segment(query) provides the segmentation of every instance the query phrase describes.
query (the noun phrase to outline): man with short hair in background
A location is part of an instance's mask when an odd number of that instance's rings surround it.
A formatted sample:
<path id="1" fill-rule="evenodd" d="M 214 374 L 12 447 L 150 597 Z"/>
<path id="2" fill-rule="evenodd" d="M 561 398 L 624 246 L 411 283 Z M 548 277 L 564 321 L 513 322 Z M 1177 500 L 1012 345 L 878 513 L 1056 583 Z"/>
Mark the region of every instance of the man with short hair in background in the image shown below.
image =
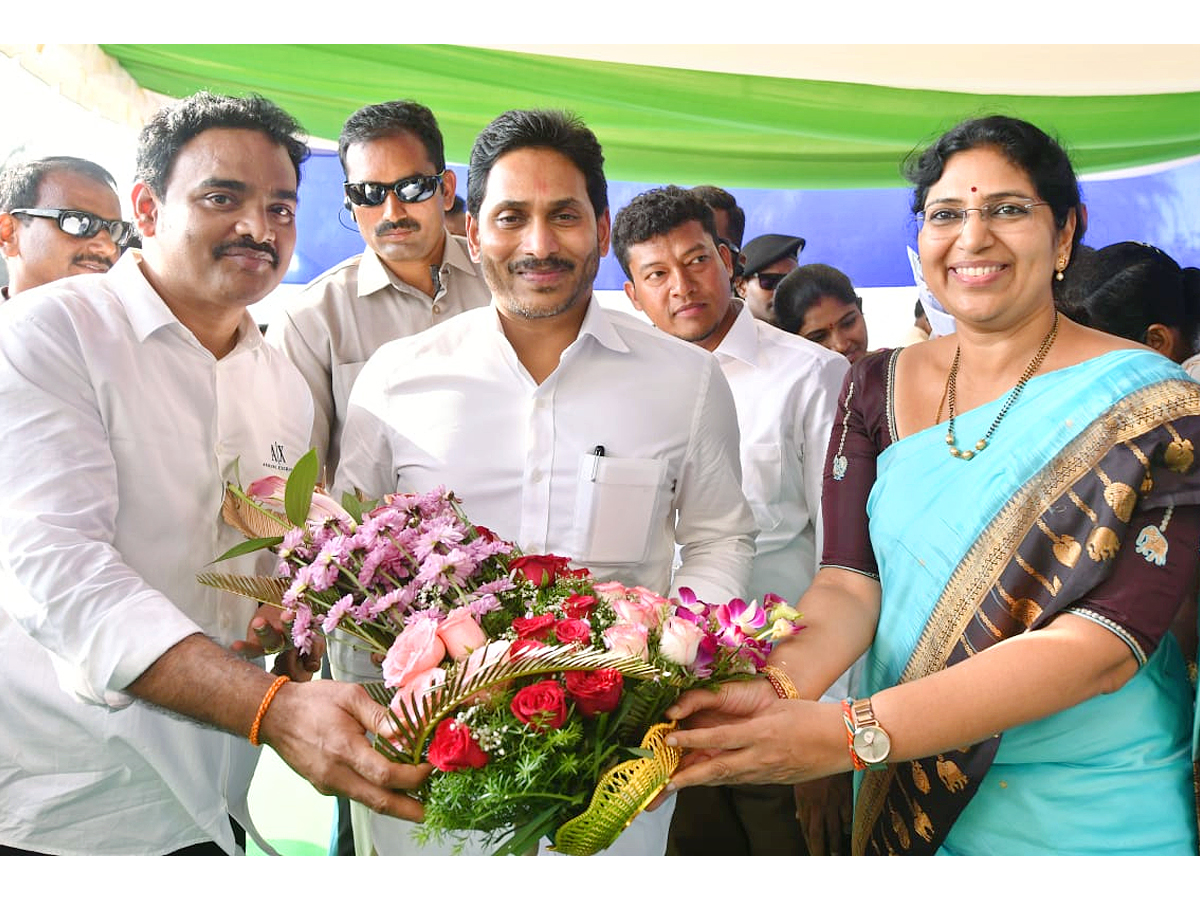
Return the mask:
<path id="1" fill-rule="evenodd" d="M 717 237 L 729 250 L 733 264 L 733 274 L 735 278 L 741 274 L 739 260 L 745 228 L 745 213 L 731 193 L 715 185 L 700 185 L 691 189 L 712 210 Z"/>
<path id="2" fill-rule="evenodd" d="M 613 228 L 613 249 L 628 279 L 623 287 L 632 304 L 661 331 L 713 353 L 732 390 L 738 415 L 743 490 L 753 510 L 758 531 L 748 597 L 755 600 L 774 592 L 794 605 L 814 578 L 820 547 L 820 504 L 825 458 L 838 398 L 849 365 L 841 355 L 756 320 L 730 290 L 730 253 L 719 241 L 710 209 L 691 191 L 669 186 L 641 193 L 617 213 Z M 671 829 L 671 851 L 683 855 L 780 855 L 806 852 L 806 842 L 797 821 L 797 800 L 801 801 L 810 850 L 823 854 L 830 838 L 835 852 L 844 838 L 838 822 L 827 836 L 829 813 L 840 819 L 849 796 L 850 778 L 837 776 L 802 786 L 766 785 L 688 788 L 680 793 Z M 849 672 L 826 695 L 837 701 L 848 695 Z M 824 791 L 839 787 L 835 810 L 825 810 Z"/>
<path id="3" fill-rule="evenodd" d="M 466 310 L 488 304 L 489 292 L 477 265 L 471 260 L 465 239 L 448 233 L 445 219 L 455 197 L 456 176 L 446 165 L 443 138 L 434 114 L 426 107 L 409 99 L 364 106 L 346 120 L 339 139 L 339 154 L 346 180 L 344 201 L 367 246 L 363 253 L 341 262 L 309 283 L 267 328 L 267 341 L 283 350 L 303 374 L 313 394 L 315 406 L 312 442 L 324 466 L 326 483 L 332 483 L 339 456 L 347 400 L 357 374 L 371 354 L 385 342 L 421 331 Z"/>
<path id="4" fill-rule="evenodd" d="M 68 156 L 51 156 L 33 160 L 11 163 L 0 173 L 0 249 L 8 274 L 8 286 L 0 289 L 4 300 L 31 288 L 72 275 L 106 272 L 115 264 L 133 227 L 123 220 L 115 180 L 104 168 L 89 160 Z"/>
<path id="5" fill-rule="evenodd" d="M 605 309 L 592 294 L 600 257 L 607 252 L 611 227 L 602 149 L 594 134 L 579 119 L 562 112 L 513 110 L 500 116 L 480 133 L 471 152 L 468 190 L 468 234 L 472 255 L 480 261 L 493 298 L 490 307 L 465 313 L 438 327 L 382 347 L 364 368 L 352 393 L 336 490 L 361 489 L 368 496 L 446 488 L 454 491 L 467 515 L 529 553 L 568 556 L 600 580 L 615 580 L 661 593 L 686 585 L 711 604 L 744 595 L 753 549 L 754 519 L 740 488 L 736 413 L 730 390 L 713 356 L 663 335 L 632 316 Z M 673 800 L 637 818 L 606 853 L 663 854 Z M 417 847 L 397 824 L 376 819 L 374 833 L 377 852 L 448 852 L 447 847 Z M 357 677 L 379 679 L 378 670 L 360 653 Z M 682 563 L 671 577 L 677 542 Z"/>
<path id="6" fill-rule="evenodd" d="M 106 274 L 58 280 L 0 307 L 0 418 L 19 439 L 0 442 L 0 681 L 4 686 L 4 715 L 0 735 L 0 855 L 220 855 L 240 852 L 235 820 L 249 830 L 247 793 L 261 741 L 323 792 L 345 794 L 394 815 L 420 818 L 421 805 L 401 792 L 419 785 L 429 768 L 389 764 L 371 745 L 365 733 L 389 730 L 387 712 L 357 686 L 309 680 L 315 662 L 290 649 L 278 654 L 273 675 L 251 659 L 283 648 L 282 625 L 273 610 L 199 584 L 196 575 L 243 538 L 221 518 L 225 485 L 287 472 L 308 448 L 313 401 L 292 364 L 265 343 L 246 308 L 278 286 L 293 252 L 300 165 L 308 152 L 292 116 L 261 97 L 235 98 L 199 93 L 156 111 L 140 134 L 132 205 L 145 248 L 127 253 Z M 247 575 L 271 561 L 246 556 L 220 564 L 223 571 Z"/>

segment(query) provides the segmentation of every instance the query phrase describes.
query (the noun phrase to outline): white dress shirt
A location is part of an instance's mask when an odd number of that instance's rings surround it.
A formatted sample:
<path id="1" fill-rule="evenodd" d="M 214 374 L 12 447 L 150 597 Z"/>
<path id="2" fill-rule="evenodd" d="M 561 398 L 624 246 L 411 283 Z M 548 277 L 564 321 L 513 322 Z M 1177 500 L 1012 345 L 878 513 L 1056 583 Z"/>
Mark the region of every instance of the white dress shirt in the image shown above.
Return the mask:
<path id="1" fill-rule="evenodd" d="M 190 634 L 202 632 L 223 646 L 244 637 L 256 603 L 198 585 L 195 575 L 242 538 L 220 520 L 224 483 L 287 473 L 309 444 L 312 403 L 303 378 L 279 352 L 266 346 L 249 314 L 244 317 L 235 349 L 218 361 L 170 311 L 142 274 L 139 253 L 130 250 L 107 274 L 72 277 L 25 293 L 0 308 L 0 414 L 9 432 L 0 450 L 0 679 L 4 685 L 4 714 L 0 737 L 0 843 L 52 854 L 161 854 L 209 840 L 235 850 L 226 808 L 245 819 L 244 797 L 258 752 L 246 741 L 136 702 L 123 690 L 160 656 Z M 226 571 L 252 572 L 266 560 L 248 556 L 221 565 Z"/>
<path id="2" fill-rule="evenodd" d="M 519 362 L 493 307 L 469 311 L 419 335 L 384 345 L 362 369 L 351 395 L 335 492 L 359 488 L 371 498 L 398 491 L 424 492 L 443 486 L 456 492 L 467 515 L 529 553 L 567 555 L 601 581 L 616 580 L 667 594 L 671 589 L 675 541 L 683 547 L 673 587 L 687 586 L 712 603 L 744 595 L 753 553 L 754 519 L 740 488 L 737 419 L 730 390 L 712 354 L 665 336 L 627 314 L 605 309 L 593 297 L 577 338 L 562 354 L 557 368 L 539 386 Z M 663 853 L 673 801 L 636 820 L 610 853 Z M 379 852 L 419 852 L 402 824 L 372 819 Z M 349 677 L 379 677 L 378 672 L 339 655 L 344 644 L 333 644 L 333 659 Z M 424 852 L 448 852 L 433 845 Z"/>
<path id="3" fill-rule="evenodd" d="M 714 353 L 734 395 L 741 437 L 742 488 L 754 513 L 758 533 L 748 596 L 758 600 L 768 592 L 778 594 L 794 605 L 813 580 L 820 554 L 821 515 L 820 510 L 824 465 L 838 398 L 849 364 L 843 355 L 754 318 L 744 303 L 739 314 Z M 830 688 L 824 699 L 840 701 L 848 694 L 857 669 L 853 667 Z"/>
<path id="4" fill-rule="evenodd" d="M 365 361 L 384 343 L 425 330 L 465 310 L 489 305 L 491 295 L 478 265 L 470 259 L 465 238 L 447 234 L 443 259 L 436 280 L 437 289 L 433 298 L 396 277 L 371 249 L 344 261 L 311 281 L 267 327 L 267 342 L 279 348 L 295 363 L 309 384 L 315 403 L 312 444 L 327 467 L 327 480 L 331 481 L 340 455 L 340 439 L 351 388 Z"/>

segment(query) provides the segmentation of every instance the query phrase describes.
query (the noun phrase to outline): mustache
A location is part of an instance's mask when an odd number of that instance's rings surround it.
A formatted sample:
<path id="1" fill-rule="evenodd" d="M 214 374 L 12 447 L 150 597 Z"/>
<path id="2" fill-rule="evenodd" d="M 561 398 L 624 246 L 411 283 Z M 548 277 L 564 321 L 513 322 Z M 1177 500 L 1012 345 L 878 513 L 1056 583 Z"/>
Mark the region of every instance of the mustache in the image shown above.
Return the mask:
<path id="1" fill-rule="evenodd" d="M 414 231 L 418 231 L 422 228 L 420 224 L 417 220 L 410 218 L 404 218 L 394 221 L 381 221 L 374 229 L 376 236 L 382 236 L 392 231 L 403 229 Z"/>
<path id="2" fill-rule="evenodd" d="M 73 257 L 72 264 L 82 264 L 90 262 L 102 265 L 109 269 L 114 265 L 115 260 L 111 258 L 97 254 L 86 253 L 82 253 Z"/>
<path id="3" fill-rule="evenodd" d="M 270 244 L 257 242 L 247 236 L 238 240 L 224 243 L 214 248 L 213 253 L 214 259 L 219 258 L 233 249 L 247 249 L 268 254 L 271 258 L 273 267 L 278 268 L 279 258 L 276 249 Z"/>
<path id="4" fill-rule="evenodd" d="M 531 258 L 522 259 L 509 264 L 508 271 L 512 274 L 518 274 L 525 272 L 573 271 L 576 267 L 572 261 L 552 255 L 543 259 Z"/>

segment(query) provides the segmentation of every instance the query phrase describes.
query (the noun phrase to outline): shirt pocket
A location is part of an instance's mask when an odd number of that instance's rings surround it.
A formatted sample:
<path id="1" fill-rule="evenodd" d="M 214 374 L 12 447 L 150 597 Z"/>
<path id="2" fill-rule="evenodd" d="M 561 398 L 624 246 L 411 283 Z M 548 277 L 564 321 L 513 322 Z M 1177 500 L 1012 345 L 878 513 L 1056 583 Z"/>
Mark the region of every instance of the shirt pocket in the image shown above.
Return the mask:
<path id="1" fill-rule="evenodd" d="M 742 450 L 742 487 L 760 532 L 767 532 L 779 526 L 783 518 L 781 500 L 783 477 L 783 460 L 782 445 L 778 443 L 758 443 L 745 445 Z"/>
<path id="2" fill-rule="evenodd" d="M 651 540 L 663 516 L 666 491 L 667 459 L 620 458 L 585 454 L 581 457 L 577 485 L 573 558 L 587 563 L 622 564 L 640 564 L 649 556 Z"/>

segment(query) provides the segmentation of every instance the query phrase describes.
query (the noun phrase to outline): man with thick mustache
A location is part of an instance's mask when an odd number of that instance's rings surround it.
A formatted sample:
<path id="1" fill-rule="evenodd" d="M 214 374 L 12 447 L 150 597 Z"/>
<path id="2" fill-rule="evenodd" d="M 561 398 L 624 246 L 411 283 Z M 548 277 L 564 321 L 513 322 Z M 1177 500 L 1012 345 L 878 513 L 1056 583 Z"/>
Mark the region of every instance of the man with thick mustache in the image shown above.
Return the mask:
<path id="1" fill-rule="evenodd" d="M 339 154 L 346 180 L 344 203 L 367 245 L 363 253 L 346 260 L 314 279 L 267 328 L 268 341 L 284 350 L 305 376 L 315 399 L 313 442 L 325 466 L 326 481 L 332 481 L 338 461 L 347 400 L 356 375 L 371 354 L 389 340 L 416 333 L 468 309 L 487 305 L 490 294 L 476 264 L 470 259 L 465 238 L 449 234 L 445 218 L 455 199 L 456 173 L 446 167 L 442 135 L 432 111 L 409 99 L 364 106 L 346 120 L 339 139 Z"/>
<path id="2" fill-rule="evenodd" d="M 603 308 L 593 295 L 593 279 L 609 245 L 610 221 L 602 150 L 594 134 L 575 117 L 555 111 L 511 111 L 498 117 L 477 137 L 469 164 L 467 237 L 492 292 L 492 303 L 422 333 L 385 345 L 366 363 L 351 394 L 336 490 L 361 488 L 369 496 L 446 487 L 455 491 L 467 515 L 530 553 L 568 556 L 602 581 L 612 579 L 664 593 L 685 585 L 709 603 L 744 595 L 754 551 L 755 521 L 741 490 L 737 418 L 730 389 L 713 355 L 659 332 L 631 316 Z M 663 854 L 673 800 L 639 818 L 606 853 Z M 375 849 L 382 853 L 449 852 L 445 846 L 416 847 L 400 827 L 374 817 Z M 364 679 L 380 675 L 361 654 L 340 666 Z M 679 569 L 672 573 L 676 544 L 681 545 Z"/>
<path id="3" fill-rule="evenodd" d="M 11 164 L 0 175 L 0 248 L 8 273 L 8 285 L 0 289 L 4 300 L 30 288 L 73 275 L 108 271 L 114 265 L 133 229 L 121 216 L 121 207 L 113 177 L 102 167 L 90 161 L 70 156 L 55 156 Z"/>
<path id="4" fill-rule="evenodd" d="M 312 402 L 303 380 L 284 356 L 266 345 L 246 307 L 277 287 L 293 252 L 300 164 L 308 153 L 292 117 L 261 97 L 233 98 L 200 93 L 157 111 L 141 133 L 132 205 L 143 242 L 103 275 L 59 280 L 0 307 L 0 417 L 11 431 L 0 453 L 0 679 L 5 693 L 0 742 L 0 854 L 211 855 L 239 853 L 234 820 L 251 830 L 246 798 L 260 743 L 267 743 L 323 792 L 345 794 L 390 814 L 420 817 L 420 804 L 399 792 L 419 784 L 425 770 L 387 763 L 368 743 L 365 732 L 387 731 L 385 711 L 356 686 L 309 680 L 314 663 L 292 650 L 278 654 L 273 675 L 256 659 L 283 642 L 279 619 L 249 600 L 200 586 L 195 576 L 242 538 L 220 515 L 225 484 L 288 471 L 308 448 Z M 218 565 L 226 571 L 253 575 L 257 560 L 246 556 Z"/>

